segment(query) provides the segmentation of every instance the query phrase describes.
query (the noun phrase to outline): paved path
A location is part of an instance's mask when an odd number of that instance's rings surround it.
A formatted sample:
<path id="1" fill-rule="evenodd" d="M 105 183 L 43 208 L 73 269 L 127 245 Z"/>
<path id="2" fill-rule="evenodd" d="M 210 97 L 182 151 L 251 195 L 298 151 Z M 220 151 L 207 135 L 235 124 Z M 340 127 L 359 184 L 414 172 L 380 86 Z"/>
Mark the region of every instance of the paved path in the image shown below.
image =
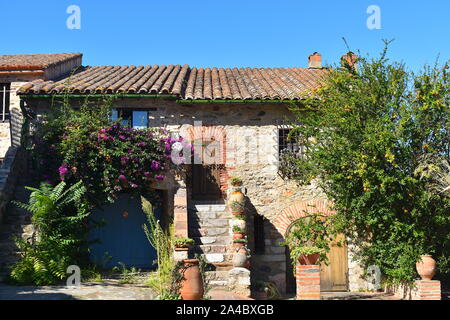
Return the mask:
<path id="1" fill-rule="evenodd" d="M 78 287 L 73 288 L 62 286 L 47 286 L 43 287 L 21 286 L 15 286 L 0 284 L 0 300 L 151 300 L 155 298 L 150 288 L 142 285 L 137 285 L 119 284 L 117 280 L 106 280 L 102 283 L 85 283 Z"/>
<path id="2" fill-rule="evenodd" d="M 153 300 L 155 296 L 151 289 L 143 284 L 139 283 L 135 284 L 120 284 L 118 280 L 105 280 L 101 283 L 83 283 L 80 287 L 52 286 L 39 287 L 31 286 L 17 286 L 0 284 L 0 300 Z M 392 295 L 381 293 L 349 293 L 343 292 L 341 293 L 322 293 L 322 300 L 397 300 Z M 246 297 L 227 291 L 214 289 L 208 293 L 212 300 L 254 300 Z M 293 297 L 284 297 L 283 299 L 289 300 L 293 299 Z"/>

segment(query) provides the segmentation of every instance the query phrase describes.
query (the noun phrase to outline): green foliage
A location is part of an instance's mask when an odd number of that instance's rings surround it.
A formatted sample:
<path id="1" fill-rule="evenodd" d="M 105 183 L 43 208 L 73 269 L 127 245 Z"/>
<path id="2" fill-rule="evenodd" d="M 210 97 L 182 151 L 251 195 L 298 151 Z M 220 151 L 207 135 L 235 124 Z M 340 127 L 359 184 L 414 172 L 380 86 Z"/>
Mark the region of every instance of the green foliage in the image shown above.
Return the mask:
<path id="1" fill-rule="evenodd" d="M 113 269 L 114 272 L 120 272 L 121 277 L 119 281 L 119 284 L 132 284 L 137 282 L 140 271 L 141 270 L 134 267 L 130 268 L 127 268 L 125 264 L 122 262 L 118 262 L 119 266 L 115 266 Z"/>
<path id="2" fill-rule="evenodd" d="M 237 177 L 231 177 L 230 180 L 229 179 L 231 185 L 236 186 L 242 186 L 243 182 L 243 180 L 241 178 Z"/>
<path id="3" fill-rule="evenodd" d="M 282 297 L 275 283 L 266 281 L 258 281 L 257 284 L 259 290 L 263 290 L 267 295 L 267 299 L 270 300 L 278 300 Z"/>
<path id="4" fill-rule="evenodd" d="M 47 285 L 56 283 L 66 277 L 66 270 L 69 265 L 82 265 L 86 262 L 87 254 L 85 250 L 86 236 L 84 228 L 80 228 L 89 214 L 88 205 L 83 199 L 85 188 L 80 182 L 66 189 L 66 184 L 62 182 L 55 187 L 42 183 L 39 189 L 28 187 L 32 192 L 28 203 L 13 202 L 18 206 L 32 212 L 32 221 L 36 229 L 37 236 L 29 242 L 22 239 L 15 239 L 23 258 L 12 267 L 11 277 L 16 283 L 23 284 Z"/>
<path id="5" fill-rule="evenodd" d="M 410 281 L 417 276 L 414 266 L 420 255 L 426 252 L 431 253 L 437 261 L 441 272 L 448 272 L 447 258 L 450 254 L 450 237 L 448 231 L 450 227 L 450 205 L 448 197 L 430 191 L 427 187 L 428 182 L 415 174 L 423 154 L 434 154 L 449 161 L 450 147 L 450 110 L 449 103 L 450 81 L 447 64 L 443 67 L 426 68 L 421 74 L 414 76 L 407 72 L 402 64 L 392 63 L 386 58 L 387 47 L 378 59 L 360 59 L 358 70 L 349 67 L 331 70 L 323 86 L 301 106 L 292 106 L 297 119 L 293 131 L 305 148 L 304 156 L 295 158 L 293 178 L 305 185 L 315 178 L 334 205 L 342 232 L 361 247 L 357 255 L 366 265 L 378 265 L 388 279 Z"/>
<path id="6" fill-rule="evenodd" d="M 143 228 L 149 242 L 155 248 L 157 255 L 157 259 L 155 263 L 157 266 L 157 271 L 151 274 L 148 283 L 149 286 L 153 288 L 158 295 L 158 299 L 163 300 L 173 300 L 180 296 L 179 295 L 180 283 L 182 279 L 182 275 L 179 271 L 180 265 L 174 262 L 173 256 L 174 244 L 173 240 L 174 236 L 173 231 L 173 225 L 170 226 L 168 231 L 164 230 L 154 216 L 152 203 L 142 196 L 141 198 L 143 211 L 147 216 L 149 226 L 143 224 Z"/>
<path id="7" fill-rule="evenodd" d="M 190 238 L 180 237 L 176 237 L 173 239 L 173 243 L 175 247 L 180 248 L 187 248 L 194 243 L 194 240 Z"/>
<path id="8" fill-rule="evenodd" d="M 209 278 L 206 273 L 207 271 L 211 271 L 213 270 L 212 265 L 207 262 L 204 256 L 205 255 L 195 254 L 194 258 L 198 260 L 199 262 L 199 268 L 201 276 L 203 283 L 204 292 L 203 296 L 203 300 L 209 300 L 211 297 L 207 295 L 212 288 L 210 284 L 210 282 Z"/>
<path id="9" fill-rule="evenodd" d="M 233 231 L 233 233 L 244 233 L 245 231 L 240 226 L 234 225 L 232 229 Z"/>
<path id="10" fill-rule="evenodd" d="M 244 239 L 234 239 L 233 242 L 236 243 L 245 243 L 248 242 Z"/>
<path id="11" fill-rule="evenodd" d="M 294 269 L 301 255 L 307 255 L 319 253 L 321 262 L 327 264 L 328 262 L 327 254 L 330 249 L 330 242 L 336 237 L 335 226 L 333 223 L 333 218 L 314 214 L 315 215 L 310 215 L 296 221 L 291 227 L 284 242 L 280 243 L 280 245 L 287 245 L 290 250 L 290 255 Z"/>

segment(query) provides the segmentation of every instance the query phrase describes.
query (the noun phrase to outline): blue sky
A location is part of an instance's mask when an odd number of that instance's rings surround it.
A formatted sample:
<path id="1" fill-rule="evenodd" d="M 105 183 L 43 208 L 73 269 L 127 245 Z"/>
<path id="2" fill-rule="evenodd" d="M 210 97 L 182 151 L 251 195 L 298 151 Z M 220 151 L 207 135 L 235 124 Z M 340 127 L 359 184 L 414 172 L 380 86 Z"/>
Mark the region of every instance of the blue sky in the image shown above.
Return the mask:
<path id="1" fill-rule="evenodd" d="M 334 64 L 347 49 L 341 37 L 346 38 L 352 50 L 371 55 L 377 55 L 383 47 L 382 39 L 395 39 L 390 50 L 390 58 L 405 62 L 412 70 L 417 70 L 425 63 L 433 64 L 439 54 L 441 61 L 450 60 L 450 0 L 420 0 L 348 0 L 344 1 L 328 0 L 317 1 L 311 0 L 279 1 L 229 0 L 220 1 L 206 0 L 187 0 L 157 1 L 153 0 L 103 1 L 70 0 L 11 1 L 1 0 L 2 9 L 0 23 L 2 34 L 0 54 L 67 52 L 84 52 L 84 65 L 188 64 L 192 66 L 215 66 L 222 67 L 243 66 L 268 67 L 307 66 L 307 56 L 315 51 L 321 52 L 325 63 Z M 69 5 L 78 5 L 81 10 L 81 30 L 69 30 L 66 26 L 67 15 L 66 10 Z M 381 30 L 369 30 L 365 24 L 369 16 L 366 12 L 369 5 L 378 5 L 381 10 Z"/>

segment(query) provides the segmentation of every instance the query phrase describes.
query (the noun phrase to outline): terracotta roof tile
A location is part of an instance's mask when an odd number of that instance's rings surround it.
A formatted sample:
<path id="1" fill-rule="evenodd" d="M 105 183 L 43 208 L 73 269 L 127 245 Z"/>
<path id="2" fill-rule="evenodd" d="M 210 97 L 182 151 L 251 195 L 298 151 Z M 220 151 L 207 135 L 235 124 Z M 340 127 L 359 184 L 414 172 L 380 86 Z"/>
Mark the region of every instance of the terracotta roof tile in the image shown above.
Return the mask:
<path id="1" fill-rule="evenodd" d="M 82 53 L 56 53 L 52 54 L 27 54 L 5 55 L 0 55 L 0 70 L 9 70 L 32 69 L 45 69 L 52 66 L 74 58 L 82 57 Z"/>
<path id="2" fill-rule="evenodd" d="M 191 68 L 187 65 L 155 65 L 151 66 L 105 66 L 81 67 L 75 74 L 59 81 L 33 82 L 25 85 L 18 90 L 20 94 L 61 94 L 65 92 L 76 94 L 113 94 L 117 93 L 163 95 L 176 95 L 181 99 L 194 100 L 280 100 L 301 99 L 310 94 L 312 89 L 318 87 L 327 73 L 327 69 L 287 68 Z"/>

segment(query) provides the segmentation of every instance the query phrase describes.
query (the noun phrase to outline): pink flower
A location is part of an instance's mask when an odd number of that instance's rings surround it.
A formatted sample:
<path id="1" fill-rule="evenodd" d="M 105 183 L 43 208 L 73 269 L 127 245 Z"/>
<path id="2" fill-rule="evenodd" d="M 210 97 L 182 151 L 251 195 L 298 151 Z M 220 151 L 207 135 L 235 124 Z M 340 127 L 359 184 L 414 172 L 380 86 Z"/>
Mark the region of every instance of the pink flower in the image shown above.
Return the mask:
<path id="1" fill-rule="evenodd" d="M 152 166 L 150 166 L 152 170 L 156 171 L 160 169 L 160 167 L 161 167 L 159 162 L 152 160 L 151 165 Z"/>

